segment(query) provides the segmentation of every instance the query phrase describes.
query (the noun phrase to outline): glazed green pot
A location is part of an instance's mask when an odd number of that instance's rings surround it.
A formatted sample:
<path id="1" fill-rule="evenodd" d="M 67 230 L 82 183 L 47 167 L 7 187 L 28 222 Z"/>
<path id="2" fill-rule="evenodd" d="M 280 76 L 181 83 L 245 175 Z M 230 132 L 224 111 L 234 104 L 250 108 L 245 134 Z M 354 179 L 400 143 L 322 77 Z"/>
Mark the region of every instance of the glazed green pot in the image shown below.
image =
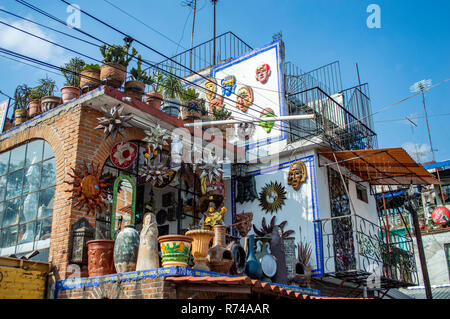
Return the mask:
<path id="1" fill-rule="evenodd" d="M 167 235 L 161 236 L 158 239 L 161 249 L 161 255 L 162 267 L 166 267 L 177 266 L 186 267 L 188 266 L 189 254 L 191 248 L 191 244 L 193 240 L 191 237 L 183 235 Z"/>
<path id="2" fill-rule="evenodd" d="M 124 230 L 119 233 L 115 241 L 114 252 L 114 263 L 117 273 L 127 272 L 136 270 L 137 257 L 138 253 L 140 239 L 138 231 L 134 227 L 133 225 L 128 225 L 124 227 Z"/>

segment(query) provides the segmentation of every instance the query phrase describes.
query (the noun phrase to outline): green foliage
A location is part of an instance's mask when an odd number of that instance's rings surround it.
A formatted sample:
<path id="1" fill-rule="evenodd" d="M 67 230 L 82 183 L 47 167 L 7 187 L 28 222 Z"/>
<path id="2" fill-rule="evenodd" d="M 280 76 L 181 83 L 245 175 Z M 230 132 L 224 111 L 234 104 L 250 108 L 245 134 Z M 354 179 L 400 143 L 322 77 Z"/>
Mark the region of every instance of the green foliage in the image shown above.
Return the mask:
<path id="1" fill-rule="evenodd" d="M 200 111 L 202 116 L 207 116 L 209 113 L 209 111 L 206 105 L 206 100 L 204 98 L 200 98 L 202 99 L 199 99 Z"/>
<path id="2" fill-rule="evenodd" d="M 17 86 L 15 91 L 14 98 L 14 110 L 23 109 L 23 110 L 27 109 L 28 106 L 30 89 L 26 84 L 22 84 L 22 85 Z"/>
<path id="3" fill-rule="evenodd" d="M 60 69 L 66 79 L 65 86 L 70 86 L 79 88 L 80 84 L 80 74 L 82 70 L 85 66 L 85 62 L 81 59 L 77 57 L 74 57 L 67 63 L 63 65 Z"/>
<path id="4" fill-rule="evenodd" d="M 81 71 L 93 71 L 100 72 L 100 70 L 101 70 L 99 65 L 97 64 L 88 64 L 84 66 Z"/>
<path id="5" fill-rule="evenodd" d="M 149 76 L 150 79 L 151 77 L 151 84 L 148 84 L 152 86 L 154 92 L 161 94 L 163 93 L 163 87 L 164 75 L 157 69 L 158 70 L 154 71 L 152 76 Z"/>
<path id="6" fill-rule="evenodd" d="M 232 112 L 231 111 L 227 111 L 225 107 L 218 109 L 214 106 L 213 111 L 213 120 L 227 120 L 232 114 Z"/>
<path id="7" fill-rule="evenodd" d="M 103 63 L 115 63 L 120 64 L 127 67 L 130 62 L 138 53 L 136 49 L 132 48 L 131 54 L 129 54 L 129 47 L 125 45 L 124 46 L 118 45 L 114 45 L 107 47 L 105 44 L 100 47 L 100 51 L 103 57 Z"/>
<path id="8" fill-rule="evenodd" d="M 182 85 L 179 79 L 173 74 L 172 69 L 169 74 L 163 79 L 161 84 L 163 87 L 163 93 L 166 98 L 177 98 L 177 97 L 181 99 L 180 95 L 183 90 Z"/>
<path id="9" fill-rule="evenodd" d="M 142 58 L 139 54 L 137 63 L 137 67 L 133 67 L 130 71 L 132 81 L 133 80 L 142 82 L 148 85 L 152 85 L 153 81 L 153 79 L 149 76 L 148 76 L 146 71 L 142 69 Z"/>
<path id="10" fill-rule="evenodd" d="M 55 94 L 55 90 L 57 89 L 55 81 L 47 77 L 39 80 L 39 85 L 37 86 L 38 90 L 42 93 L 43 96 L 52 96 Z"/>
<path id="11" fill-rule="evenodd" d="M 199 96 L 199 94 L 195 89 L 191 88 L 185 88 L 187 89 L 182 89 L 180 96 L 181 100 L 185 102 L 192 100 L 196 100 Z"/>

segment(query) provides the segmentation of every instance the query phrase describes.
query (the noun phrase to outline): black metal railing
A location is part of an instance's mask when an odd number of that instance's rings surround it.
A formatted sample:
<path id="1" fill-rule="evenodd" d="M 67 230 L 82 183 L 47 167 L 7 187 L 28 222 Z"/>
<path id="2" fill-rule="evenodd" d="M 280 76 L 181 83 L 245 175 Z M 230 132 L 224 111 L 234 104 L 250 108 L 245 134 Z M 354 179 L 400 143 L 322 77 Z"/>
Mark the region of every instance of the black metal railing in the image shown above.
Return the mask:
<path id="1" fill-rule="evenodd" d="M 334 148 L 344 150 L 356 150 L 376 147 L 376 134 L 368 127 L 363 123 L 358 121 L 356 117 L 319 87 L 315 87 L 297 93 L 291 94 L 287 97 L 290 115 L 311 114 L 315 114 L 315 119 L 311 120 L 305 120 L 291 121 L 290 126 L 290 142 L 294 142 L 302 138 L 309 136 L 324 134 L 323 136 Z"/>
<path id="2" fill-rule="evenodd" d="M 352 214 L 313 221 L 319 225 L 322 237 L 323 266 L 325 274 L 357 281 L 372 279 L 378 275 L 382 284 L 394 287 L 413 285 L 418 283 L 418 278 L 415 260 L 413 243 L 412 239 L 394 234 L 387 235 L 386 230 L 378 225 L 356 214 Z"/>

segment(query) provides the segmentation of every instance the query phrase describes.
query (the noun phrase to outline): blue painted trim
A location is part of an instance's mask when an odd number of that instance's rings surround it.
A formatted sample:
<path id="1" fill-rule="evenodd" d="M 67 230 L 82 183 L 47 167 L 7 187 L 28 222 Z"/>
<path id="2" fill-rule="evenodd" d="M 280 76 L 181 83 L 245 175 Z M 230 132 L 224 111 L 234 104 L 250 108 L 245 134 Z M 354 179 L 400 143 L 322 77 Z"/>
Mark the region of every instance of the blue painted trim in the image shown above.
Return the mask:
<path id="1" fill-rule="evenodd" d="M 57 281 L 55 287 L 54 298 L 57 299 L 60 290 L 70 290 L 79 288 L 94 287 L 99 286 L 101 282 L 107 283 L 110 282 L 120 282 L 132 280 L 137 280 L 145 278 L 161 278 L 169 276 L 182 276 L 205 277 L 218 277 L 222 276 L 229 277 L 238 277 L 236 276 L 230 275 L 208 271 L 191 269 L 192 268 L 175 266 L 173 267 L 160 268 L 141 271 L 136 271 L 119 274 L 115 274 L 96 277 L 83 278 L 69 279 Z M 294 286 L 291 286 L 274 283 L 269 283 L 284 288 L 290 289 L 300 293 L 317 296 L 321 296 L 321 291 L 319 290 Z"/>
<path id="2" fill-rule="evenodd" d="M 214 66 L 211 71 L 212 77 L 216 78 L 216 74 L 217 72 L 246 60 L 271 49 L 275 48 L 276 52 L 276 56 L 278 71 L 278 84 L 279 92 L 284 92 L 283 72 L 282 65 L 282 60 L 280 54 L 280 41 L 276 41 L 254 50 L 244 55 L 230 60 L 218 65 Z M 285 129 L 285 124 L 282 120 L 281 125 L 281 129 L 282 131 L 280 136 L 260 140 L 252 144 L 249 144 L 244 147 L 249 150 L 281 141 L 287 139 L 287 133 Z M 280 116 L 285 116 L 285 107 L 284 94 L 279 94 Z"/>

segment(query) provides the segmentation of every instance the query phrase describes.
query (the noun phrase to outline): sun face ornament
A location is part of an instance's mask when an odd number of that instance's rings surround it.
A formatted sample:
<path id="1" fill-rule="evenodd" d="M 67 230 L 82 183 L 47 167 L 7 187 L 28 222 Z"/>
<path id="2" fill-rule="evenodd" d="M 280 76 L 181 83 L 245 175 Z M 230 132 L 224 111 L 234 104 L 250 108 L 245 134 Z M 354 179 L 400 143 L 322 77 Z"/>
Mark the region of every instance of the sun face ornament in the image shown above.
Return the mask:
<path id="1" fill-rule="evenodd" d="M 286 192 L 284 188 L 280 183 L 276 182 L 271 182 L 265 185 L 259 195 L 260 206 L 268 213 L 273 213 L 281 209 L 284 204 L 286 197 Z"/>
<path id="2" fill-rule="evenodd" d="M 97 209 L 105 208 L 107 203 L 103 200 L 107 198 L 107 193 L 109 193 L 106 189 L 109 185 L 105 182 L 106 178 L 102 178 L 100 165 L 95 166 L 92 162 L 89 169 L 85 161 L 81 170 L 72 169 L 73 174 L 69 173 L 67 174 L 73 178 L 73 181 L 67 181 L 63 182 L 73 186 L 73 190 L 67 190 L 64 192 L 72 192 L 72 196 L 68 199 L 73 199 L 77 200 L 74 205 L 75 208 L 78 207 L 82 208 L 87 206 L 88 212 L 87 210 L 88 215 L 91 211 L 95 215 Z"/>

